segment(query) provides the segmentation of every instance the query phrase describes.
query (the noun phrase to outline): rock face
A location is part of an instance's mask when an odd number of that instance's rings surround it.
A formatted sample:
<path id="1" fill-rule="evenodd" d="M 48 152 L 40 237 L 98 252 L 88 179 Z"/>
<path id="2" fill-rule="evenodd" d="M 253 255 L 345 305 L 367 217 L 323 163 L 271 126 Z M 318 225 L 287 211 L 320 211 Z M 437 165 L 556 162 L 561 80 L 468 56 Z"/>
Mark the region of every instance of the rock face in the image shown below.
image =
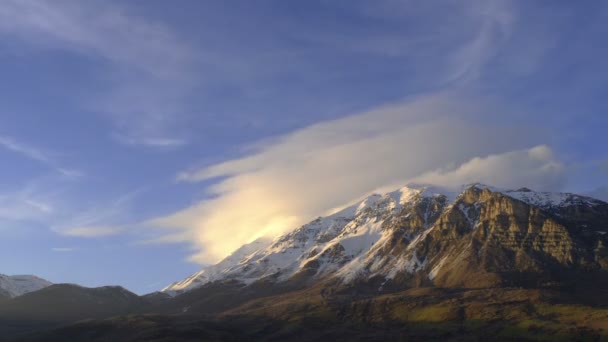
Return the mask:
<path id="1" fill-rule="evenodd" d="M 429 275 L 435 285 L 446 287 L 482 287 L 512 283 L 516 285 L 537 285 L 544 280 L 557 280 L 566 273 L 581 271 L 596 271 L 602 269 L 603 255 L 595 246 L 604 245 L 608 221 L 604 213 L 608 210 L 606 203 L 580 197 L 575 200 L 555 205 L 541 205 L 525 202 L 518 198 L 518 194 L 495 192 L 487 188 L 472 187 L 466 190 L 453 206 L 442 215 L 424 242 L 431 267 Z M 599 214 L 585 217 L 582 213 L 591 211 Z"/>
<path id="2" fill-rule="evenodd" d="M 393 288 L 424 286 L 476 288 L 499 286 L 542 286 L 556 284 L 577 274 L 605 274 L 608 266 L 607 236 L 608 228 L 608 203 L 574 194 L 535 192 L 529 189 L 501 190 L 475 183 L 457 192 L 430 186 L 409 186 L 384 195 L 374 195 L 333 215 L 317 219 L 268 243 L 259 243 L 257 251 L 247 246 L 218 264 L 189 278 L 187 290 L 213 282 L 235 281 L 248 285 L 258 282 L 305 285 L 323 280 L 347 286 L 365 284 L 377 291 L 389 291 Z M 174 295 L 184 289 L 172 285 L 163 290 Z"/>

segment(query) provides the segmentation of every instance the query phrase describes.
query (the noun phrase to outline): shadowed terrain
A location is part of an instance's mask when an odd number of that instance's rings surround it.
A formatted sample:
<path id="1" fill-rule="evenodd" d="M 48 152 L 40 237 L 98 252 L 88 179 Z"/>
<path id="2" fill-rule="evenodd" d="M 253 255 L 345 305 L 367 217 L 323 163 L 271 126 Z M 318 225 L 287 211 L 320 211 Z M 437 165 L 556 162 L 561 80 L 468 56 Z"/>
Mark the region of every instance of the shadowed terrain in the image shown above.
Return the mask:
<path id="1" fill-rule="evenodd" d="M 311 341 L 326 339 L 341 341 L 356 340 L 401 340 L 405 339 L 474 340 L 489 336 L 502 340 L 583 340 L 594 341 L 606 336 L 608 327 L 608 307 L 577 304 L 577 299 L 559 292 L 547 290 L 502 288 L 469 290 L 459 289 L 419 288 L 375 297 L 357 297 L 350 294 L 338 294 L 329 297 L 311 289 L 253 300 L 217 315 L 191 314 L 171 315 L 135 314 L 100 320 L 88 320 L 48 331 L 25 335 L 15 339 L 19 341 L 55 341 L 76 340 L 99 341 L 182 341 L 216 340 L 237 341 L 246 339 L 274 341 L 290 340 L 299 341 Z"/>

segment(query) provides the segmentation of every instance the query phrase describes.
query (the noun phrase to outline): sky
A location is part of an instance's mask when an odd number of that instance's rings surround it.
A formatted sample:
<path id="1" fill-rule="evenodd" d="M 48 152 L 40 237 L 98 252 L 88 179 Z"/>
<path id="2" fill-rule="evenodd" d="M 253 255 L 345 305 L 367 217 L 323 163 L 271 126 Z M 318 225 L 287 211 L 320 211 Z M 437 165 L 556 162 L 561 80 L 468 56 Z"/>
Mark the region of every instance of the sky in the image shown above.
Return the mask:
<path id="1" fill-rule="evenodd" d="M 608 105 L 604 95 L 608 86 L 607 3 L 600 1 L 417 1 L 399 0 L 223 1 L 5 0 L 0 2 L 0 213 L 0 274 L 35 274 L 54 282 L 69 282 L 87 286 L 120 285 L 141 294 L 155 291 L 227 256 L 238 247 L 259 237 L 273 237 L 372 193 L 395 189 L 411 182 L 456 186 L 476 181 L 505 188 L 526 186 L 536 190 L 577 192 L 608 200 Z"/>

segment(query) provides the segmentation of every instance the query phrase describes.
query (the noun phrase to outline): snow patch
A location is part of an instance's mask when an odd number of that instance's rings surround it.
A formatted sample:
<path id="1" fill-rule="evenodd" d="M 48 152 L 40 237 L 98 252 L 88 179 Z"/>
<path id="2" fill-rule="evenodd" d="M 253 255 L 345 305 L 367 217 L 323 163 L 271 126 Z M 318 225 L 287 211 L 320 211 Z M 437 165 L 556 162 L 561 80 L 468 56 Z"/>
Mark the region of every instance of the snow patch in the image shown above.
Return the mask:
<path id="1" fill-rule="evenodd" d="M 46 287 L 47 287 L 53 284 L 48 281 L 38 277 L 31 275 L 21 275 L 9 276 L 0 274 L 0 290 L 4 290 L 11 298 L 15 297 L 31 292 L 37 291 Z"/>

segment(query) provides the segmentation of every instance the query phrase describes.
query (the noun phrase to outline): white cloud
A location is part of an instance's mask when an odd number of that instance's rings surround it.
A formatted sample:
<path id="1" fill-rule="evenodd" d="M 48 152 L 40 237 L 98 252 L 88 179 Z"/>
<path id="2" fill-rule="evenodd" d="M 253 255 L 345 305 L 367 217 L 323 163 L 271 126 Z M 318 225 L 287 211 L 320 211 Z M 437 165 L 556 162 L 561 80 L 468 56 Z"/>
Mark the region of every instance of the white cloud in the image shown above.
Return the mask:
<path id="1" fill-rule="evenodd" d="M 555 158 L 551 149 L 545 145 L 540 145 L 530 149 L 514 151 L 500 154 L 496 154 L 485 157 L 476 157 L 450 170 L 436 170 L 415 178 L 414 182 L 447 186 L 452 187 L 475 182 L 479 182 L 502 188 L 512 188 L 527 187 L 532 189 L 549 191 L 562 188 L 565 183 L 565 166 Z"/>
<path id="2" fill-rule="evenodd" d="M 422 97 L 400 105 L 387 107 L 341 119 L 320 123 L 289 134 L 264 145 L 249 155 L 202 169 L 178 174 L 178 180 L 195 182 L 221 176 L 221 180 L 207 190 L 210 198 L 169 216 L 151 220 L 150 224 L 170 229 L 166 241 L 192 241 L 200 251 L 192 260 L 200 262 L 213 262 L 250 240 L 265 235 L 272 236 L 293 228 L 333 208 L 339 207 L 379 188 L 404 185 L 408 181 L 428 172 L 450 165 L 461 165 L 475 157 L 518 150 L 535 144 L 534 140 L 543 138 L 522 127 L 495 127 L 474 123 L 489 111 L 499 115 L 501 106 L 493 106 L 478 99 L 468 99 L 462 94 L 443 94 L 435 96 Z M 540 147 L 529 151 L 529 158 L 543 160 L 549 158 Z M 493 169 L 495 156 L 480 164 L 487 170 Z M 504 173 L 504 178 L 517 179 L 516 175 Z M 527 170 L 516 173 L 525 179 Z M 466 175 L 475 176 L 475 172 L 459 172 Z M 538 166 L 532 163 L 520 167 Z M 509 154 L 498 159 L 510 158 Z M 471 163 L 465 170 L 472 169 Z"/>

